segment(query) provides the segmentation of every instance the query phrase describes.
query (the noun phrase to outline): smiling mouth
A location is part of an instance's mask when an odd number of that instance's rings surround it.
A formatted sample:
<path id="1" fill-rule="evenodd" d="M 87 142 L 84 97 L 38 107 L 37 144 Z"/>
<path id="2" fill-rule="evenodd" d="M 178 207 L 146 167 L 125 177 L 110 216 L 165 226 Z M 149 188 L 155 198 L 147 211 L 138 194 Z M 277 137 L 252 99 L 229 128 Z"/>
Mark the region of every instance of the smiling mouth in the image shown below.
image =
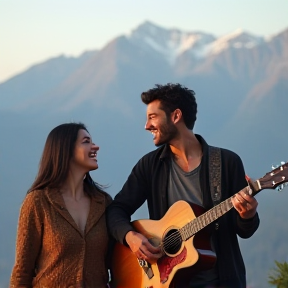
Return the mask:
<path id="1" fill-rule="evenodd" d="M 156 135 L 157 131 L 155 130 L 151 130 L 153 131 L 150 131 L 153 137 L 153 141 L 156 137 Z"/>
<path id="2" fill-rule="evenodd" d="M 89 154 L 89 158 L 95 159 L 96 160 L 97 153 L 95 152 L 90 152 Z"/>

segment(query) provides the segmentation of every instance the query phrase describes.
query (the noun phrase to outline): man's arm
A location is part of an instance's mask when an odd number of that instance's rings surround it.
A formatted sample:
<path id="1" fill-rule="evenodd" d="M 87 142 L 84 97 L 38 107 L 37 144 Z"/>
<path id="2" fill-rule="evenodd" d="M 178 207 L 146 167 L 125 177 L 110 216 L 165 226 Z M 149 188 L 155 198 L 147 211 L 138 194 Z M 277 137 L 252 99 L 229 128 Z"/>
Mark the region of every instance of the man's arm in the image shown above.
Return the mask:
<path id="1" fill-rule="evenodd" d="M 155 261 L 162 256 L 160 249 L 153 246 L 144 235 L 141 234 L 136 231 L 131 224 L 131 216 L 147 199 L 147 193 L 150 189 L 150 182 L 151 178 L 149 175 L 149 170 L 145 165 L 145 159 L 142 158 L 135 166 L 132 171 L 122 189 L 115 197 L 112 203 L 108 208 L 107 213 L 107 222 L 110 233 L 116 240 L 130 248 L 137 258 L 151 261 Z"/>
<path id="2" fill-rule="evenodd" d="M 236 219 L 234 220 L 236 232 L 241 238 L 248 238 L 252 236 L 258 228 L 260 222 L 259 217 L 257 211 L 258 202 L 254 197 L 249 195 L 241 190 L 245 188 L 248 184 L 246 179 L 244 167 L 241 158 L 235 153 L 227 150 L 223 152 L 227 154 L 226 155 L 224 163 L 224 167 L 221 168 L 227 170 L 225 171 L 229 171 L 229 183 L 227 187 L 231 196 L 237 193 L 232 199 L 232 202 L 235 209 L 234 214 Z"/>
<path id="3" fill-rule="evenodd" d="M 127 180 L 119 193 L 115 197 L 111 204 L 109 206 L 107 210 L 107 223 L 110 234 L 119 242 L 126 245 L 125 238 L 126 234 L 130 231 L 134 231 L 134 229 L 130 222 L 131 221 L 131 217 L 138 208 L 144 203 L 147 198 L 146 194 L 149 188 L 149 180 L 147 176 L 147 172 L 145 168 L 144 162 L 142 157 L 134 167 L 131 172 Z"/>

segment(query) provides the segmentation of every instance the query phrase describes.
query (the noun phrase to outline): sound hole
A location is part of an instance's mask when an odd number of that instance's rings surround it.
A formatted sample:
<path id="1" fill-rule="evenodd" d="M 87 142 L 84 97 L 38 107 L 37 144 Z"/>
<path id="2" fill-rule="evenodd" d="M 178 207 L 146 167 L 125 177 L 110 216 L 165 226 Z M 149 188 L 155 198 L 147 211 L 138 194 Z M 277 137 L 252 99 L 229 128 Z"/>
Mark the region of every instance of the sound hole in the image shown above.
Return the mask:
<path id="1" fill-rule="evenodd" d="M 180 249 L 182 245 L 182 239 L 179 230 L 175 229 L 172 229 L 168 231 L 163 240 L 163 248 L 166 254 L 176 254 Z"/>

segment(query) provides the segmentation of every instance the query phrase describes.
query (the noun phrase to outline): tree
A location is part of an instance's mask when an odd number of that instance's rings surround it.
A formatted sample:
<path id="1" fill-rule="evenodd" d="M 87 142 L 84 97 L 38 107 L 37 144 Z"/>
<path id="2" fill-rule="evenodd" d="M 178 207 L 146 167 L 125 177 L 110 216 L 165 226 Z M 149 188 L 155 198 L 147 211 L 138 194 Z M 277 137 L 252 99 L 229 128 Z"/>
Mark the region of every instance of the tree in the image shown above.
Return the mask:
<path id="1" fill-rule="evenodd" d="M 284 264 L 277 261 L 275 261 L 276 267 L 272 270 L 274 270 L 272 275 L 269 276 L 269 283 L 276 286 L 278 288 L 287 288 L 288 286 L 288 264 L 285 260 Z"/>

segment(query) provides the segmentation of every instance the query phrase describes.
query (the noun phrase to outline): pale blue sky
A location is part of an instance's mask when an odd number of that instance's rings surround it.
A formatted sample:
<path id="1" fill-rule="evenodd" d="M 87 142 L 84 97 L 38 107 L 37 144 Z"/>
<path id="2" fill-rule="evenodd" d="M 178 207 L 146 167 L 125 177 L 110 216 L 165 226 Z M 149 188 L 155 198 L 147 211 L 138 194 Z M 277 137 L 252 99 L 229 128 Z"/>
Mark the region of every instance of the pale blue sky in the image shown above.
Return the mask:
<path id="1" fill-rule="evenodd" d="M 32 65 L 62 54 L 76 56 L 87 50 L 99 49 L 115 37 L 128 33 L 146 20 L 153 22 L 165 28 L 177 28 L 187 31 L 198 30 L 216 35 L 222 35 L 240 28 L 257 35 L 268 36 L 282 31 L 288 27 L 288 0 L 282 0 L 140 0 L 52 0 L 0 0 L 0 82 L 26 69 Z"/>

